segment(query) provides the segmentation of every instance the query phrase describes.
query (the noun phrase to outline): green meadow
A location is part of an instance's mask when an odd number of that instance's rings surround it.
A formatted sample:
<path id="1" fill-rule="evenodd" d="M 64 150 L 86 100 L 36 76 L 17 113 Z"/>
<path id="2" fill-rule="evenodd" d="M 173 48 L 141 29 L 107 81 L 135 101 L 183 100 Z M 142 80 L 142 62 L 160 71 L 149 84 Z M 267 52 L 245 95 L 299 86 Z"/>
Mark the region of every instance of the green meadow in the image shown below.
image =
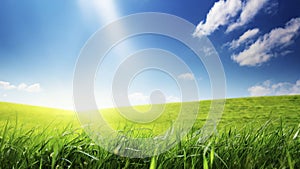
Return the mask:
<path id="1" fill-rule="evenodd" d="M 25 129 L 30 129 L 34 128 L 43 130 L 45 127 L 52 128 L 57 128 L 55 129 L 63 128 L 68 125 L 79 125 L 77 122 L 76 115 L 75 113 L 71 111 L 49 108 L 33 106 L 18 104 L 0 102 L 0 125 L 2 126 L 6 124 L 8 122 L 11 124 L 15 124 Z"/>
<path id="2" fill-rule="evenodd" d="M 197 119 L 192 129 L 183 141 L 165 153 L 150 158 L 128 158 L 109 153 L 93 142 L 82 130 L 75 113 L 71 111 L 9 103 L 0 103 L 0 168 L 152 168 L 237 168 L 300 168 L 300 96 L 253 97 L 249 98 L 227 99 L 222 117 L 215 133 L 207 140 L 199 142 L 201 129 L 207 117 L 211 101 L 204 101 L 189 103 L 183 103 L 191 106 L 200 105 Z M 99 111 L 112 129 L 130 131 L 136 128 L 146 128 L 154 136 L 162 133 L 169 128 L 172 123 L 170 119 L 174 119 L 178 114 L 181 103 L 171 103 L 166 105 L 163 114 L 157 119 L 151 123 L 143 124 L 137 124 L 126 120 L 119 114 L 117 109 L 107 109 Z M 149 106 L 135 106 L 138 111 L 147 111 Z M 131 110 L 125 107 L 120 109 L 124 111 Z"/>

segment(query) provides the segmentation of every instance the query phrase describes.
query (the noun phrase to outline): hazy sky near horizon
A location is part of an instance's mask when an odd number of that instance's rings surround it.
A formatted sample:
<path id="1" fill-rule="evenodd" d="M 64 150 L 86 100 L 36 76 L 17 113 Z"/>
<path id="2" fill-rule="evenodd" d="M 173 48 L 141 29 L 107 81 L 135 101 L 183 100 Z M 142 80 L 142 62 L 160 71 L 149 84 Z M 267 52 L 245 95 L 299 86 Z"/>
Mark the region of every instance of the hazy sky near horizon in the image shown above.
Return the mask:
<path id="1" fill-rule="evenodd" d="M 124 16 L 141 12 L 160 12 L 175 15 L 188 21 L 196 26 L 194 33 L 195 37 L 204 35 L 208 37 L 218 53 L 225 70 L 227 86 L 226 97 L 240 97 L 274 95 L 300 94 L 300 5 L 300 0 L 218 0 L 214 1 L 208 0 L 193 0 L 189 1 L 173 0 L 162 1 L 158 0 L 100 0 L 76 0 L 54 1 L 46 0 L 42 1 L 32 0 L 25 1 L 15 0 L 1 0 L 0 6 L 0 101 L 14 102 L 69 109 L 73 108 L 72 91 L 73 73 L 81 49 L 89 38 L 98 30 L 109 23 Z M 143 104 L 148 103 L 151 91 L 158 88 L 164 91 L 168 102 L 180 101 L 180 94 L 173 80 L 166 75 L 156 72 L 147 72 L 142 76 L 137 76 L 129 91 L 128 96 L 133 104 Z M 150 35 L 140 36 L 121 44 L 119 48 L 124 48 L 131 52 L 135 50 L 149 48 L 161 48 L 177 54 L 184 60 L 190 52 L 182 47 L 179 43 L 165 37 Z M 195 80 L 200 84 L 199 94 L 201 99 L 211 99 L 209 78 L 203 65 L 190 63 L 191 68 L 199 74 L 192 75 L 187 73 L 176 77 L 184 81 Z M 98 71 L 98 79 L 95 83 L 96 98 L 99 103 L 100 107 L 108 107 L 112 106 L 109 96 L 109 84 L 102 81 L 111 78 L 113 74 L 105 72 L 105 65 L 102 73 Z M 113 52 L 107 56 L 107 62 L 115 62 L 117 53 Z"/>

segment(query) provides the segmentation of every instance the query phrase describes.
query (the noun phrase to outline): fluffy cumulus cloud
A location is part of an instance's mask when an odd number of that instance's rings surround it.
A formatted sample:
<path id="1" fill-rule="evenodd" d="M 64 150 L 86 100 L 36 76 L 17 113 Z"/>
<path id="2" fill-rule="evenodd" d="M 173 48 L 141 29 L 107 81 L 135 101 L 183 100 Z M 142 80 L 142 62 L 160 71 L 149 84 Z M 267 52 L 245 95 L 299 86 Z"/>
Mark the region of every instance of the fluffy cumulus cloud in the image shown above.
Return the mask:
<path id="1" fill-rule="evenodd" d="M 0 89 L 9 90 L 13 90 L 13 89 L 21 91 L 24 91 L 32 93 L 35 92 L 39 92 L 41 91 L 41 87 L 39 83 L 31 84 L 33 85 L 28 85 L 24 83 L 22 83 L 17 86 L 10 84 L 10 82 L 0 81 Z"/>
<path id="2" fill-rule="evenodd" d="M 296 81 L 296 83 L 292 83 L 286 82 L 275 83 L 275 84 L 268 80 L 260 84 L 250 87 L 248 90 L 251 96 L 258 96 L 277 95 L 291 95 L 300 94 L 300 80 Z"/>
<path id="3" fill-rule="evenodd" d="M 183 73 L 185 74 L 180 74 L 178 77 L 178 79 L 187 80 L 195 80 L 195 78 L 193 74 L 189 73 Z"/>
<path id="4" fill-rule="evenodd" d="M 244 3 L 243 4 L 242 11 L 240 14 L 239 18 L 236 22 L 229 25 L 226 32 L 230 32 L 242 26 L 243 26 L 251 21 L 264 6 L 269 0 L 249 0 Z"/>
<path id="5" fill-rule="evenodd" d="M 278 54 L 282 54 L 285 52 L 281 53 L 276 52 L 276 50 L 285 50 L 283 49 L 293 43 L 294 38 L 298 36 L 300 27 L 300 17 L 298 18 L 294 18 L 287 22 L 284 28 L 276 28 L 272 30 L 264 35 L 258 38 L 256 41 L 243 51 L 237 54 L 232 55 L 231 58 L 241 66 L 256 66 L 268 61 L 269 60 L 273 57 L 277 56 Z"/>
<path id="6" fill-rule="evenodd" d="M 256 36 L 259 32 L 259 29 L 257 28 L 253 29 L 247 31 L 237 39 L 232 41 L 231 43 L 227 44 L 228 46 L 229 44 L 230 49 L 235 49 L 239 47 L 244 44 L 249 42 L 249 40 Z"/>
<path id="7" fill-rule="evenodd" d="M 198 24 L 194 33 L 194 36 L 198 36 L 209 35 L 220 27 L 228 24 L 230 20 L 238 14 L 242 7 L 242 3 L 241 0 L 221 0 L 217 2 L 216 2 L 212 8 L 210 10 L 206 17 L 206 22 L 202 21 Z"/>

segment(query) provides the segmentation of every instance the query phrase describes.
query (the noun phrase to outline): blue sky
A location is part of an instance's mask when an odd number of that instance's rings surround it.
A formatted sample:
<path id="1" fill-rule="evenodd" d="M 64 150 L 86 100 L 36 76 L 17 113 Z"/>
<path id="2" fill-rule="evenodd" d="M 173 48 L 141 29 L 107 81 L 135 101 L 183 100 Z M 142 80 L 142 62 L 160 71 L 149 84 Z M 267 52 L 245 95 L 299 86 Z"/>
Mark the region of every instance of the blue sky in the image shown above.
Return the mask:
<path id="1" fill-rule="evenodd" d="M 300 0 L 236 0 L 216 1 L 206 0 L 200 1 L 194 0 L 188 1 L 174 0 L 162 1 L 158 0 L 98 1 L 94 0 L 88 1 L 81 0 L 75 1 L 71 0 L 61 1 L 44 1 L 30 0 L 25 2 L 16 0 L 2 0 L 0 6 L 0 101 L 15 102 L 29 104 L 72 109 L 73 105 L 72 98 L 72 82 L 75 65 L 81 49 L 89 38 L 99 29 L 112 21 L 124 16 L 140 12 L 161 12 L 175 15 L 185 19 L 196 26 L 194 37 L 205 35 L 211 40 L 219 55 L 225 70 L 227 85 L 227 97 L 242 97 L 267 95 L 300 94 L 300 47 L 300 9 Z M 133 104 L 142 104 L 148 102 L 150 93 L 154 88 L 159 88 L 163 91 L 170 102 L 180 100 L 180 95 L 173 80 L 165 75 L 154 72 L 147 72 L 142 76 L 137 76 L 128 94 Z M 136 37 L 120 45 L 119 49 L 126 48 L 127 53 L 141 49 L 156 47 L 171 51 L 179 55 L 184 60 L 189 51 L 170 38 L 147 35 L 141 37 Z M 209 79 L 202 64 L 188 61 L 191 67 L 197 73 L 193 76 L 186 74 L 181 76 L 182 79 L 189 80 L 195 79 L 201 86 L 199 90 L 201 99 L 209 99 L 211 95 L 209 91 Z M 100 70 L 109 72 L 109 67 L 104 68 L 98 70 L 95 86 L 96 98 L 100 106 L 107 107 L 112 106 L 109 98 L 110 94 L 106 92 L 109 87 L 109 81 L 103 84 L 103 79 L 110 79 L 113 74 L 109 73 L 102 75 Z M 117 60 L 113 50 L 107 57 L 107 62 Z"/>

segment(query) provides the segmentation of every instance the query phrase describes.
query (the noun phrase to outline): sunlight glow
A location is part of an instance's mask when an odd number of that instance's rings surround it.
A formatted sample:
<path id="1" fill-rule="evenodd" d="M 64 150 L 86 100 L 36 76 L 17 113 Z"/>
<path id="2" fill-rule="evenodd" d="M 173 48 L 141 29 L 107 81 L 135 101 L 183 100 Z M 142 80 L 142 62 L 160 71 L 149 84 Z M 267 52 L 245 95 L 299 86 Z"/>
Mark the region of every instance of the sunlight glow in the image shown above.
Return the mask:
<path id="1" fill-rule="evenodd" d="M 114 1 L 112 0 L 79 0 L 79 5 L 84 12 L 85 14 L 92 15 L 96 13 L 101 20 L 103 22 L 106 24 L 112 21 L 117 19 L 119 17 L 118 10 Z"/>

